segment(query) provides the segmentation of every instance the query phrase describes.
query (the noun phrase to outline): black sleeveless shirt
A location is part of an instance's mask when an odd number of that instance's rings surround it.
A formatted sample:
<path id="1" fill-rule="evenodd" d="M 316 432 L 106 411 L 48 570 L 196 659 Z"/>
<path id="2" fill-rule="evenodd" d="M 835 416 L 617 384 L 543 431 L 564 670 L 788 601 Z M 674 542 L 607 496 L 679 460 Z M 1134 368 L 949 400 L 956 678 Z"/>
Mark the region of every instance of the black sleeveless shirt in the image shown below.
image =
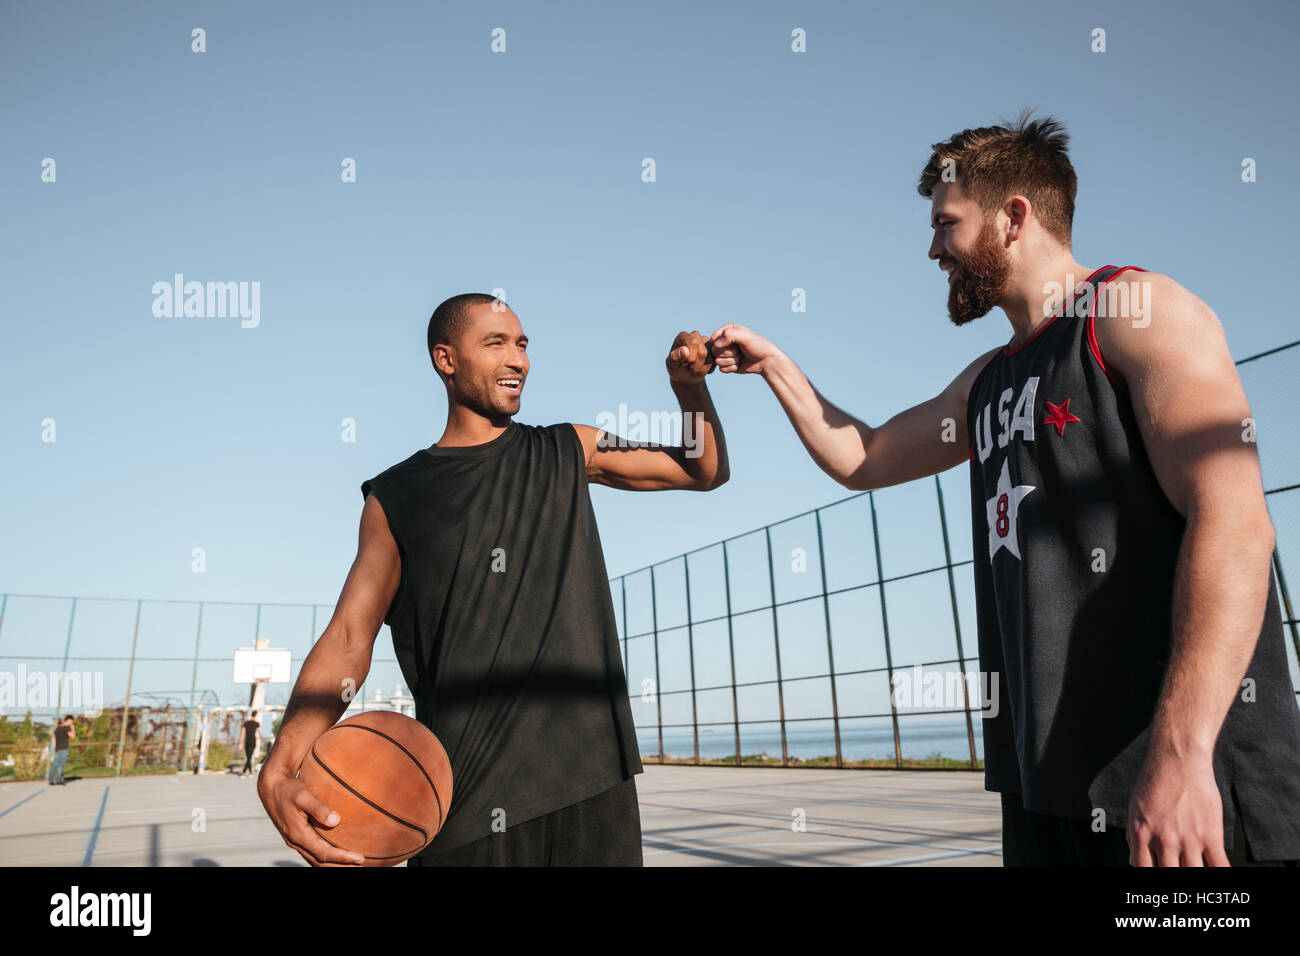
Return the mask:
<path id="1" fill-rule="evenodd" d="M 573 425 L 533 426 L 512 422 L 498 438 L 477 446 L 423 449 L 361 485 L 363 495 L 374 494 L 384 510 L 401 558 L 401 583 L 384 620 L 391 628 L 397 658 L 416 703 L 416 719 L 432 729 L 448 753 L 453 773 L 453 795 L 447 819 L 423 855 L 443 852 L 492 834 L 495 819 L 510 827 L 592 797 L 642 772 L 605 563 L 588 491 L 584 451 Z"/>
<path id="2" fill-rule="evenodd" d="M 1020 347 L 1001 349 L 976 377 L 968 399 L 975 585 L 980 662 L 997 714 L 982 719 L 987 790 L 1020 794 L 1027 811 L 1090 820 L 1095 807 L 1105 809 L 1107 828 L 1126 826 L 1128 801 L 1148 749 L 1150 729 L 1172 647 L 1172 601 L 1177 561 L 1186 523 L 1157 482 L 1124 384 L 1106 368 L 1095 338 L 1095 305 L 1107 282 L 1130 268 L 1106 266 L 1092 275 L 1087 286 Z M 1237 808 L 1256 859 L 1300 859 L 1300 715 L 1288 667 L 1277 592 L 1270 565 L 1267 606 L 1260 636 L 1246 675 L 1256 682 L 1255 700 L 1235 696 L 1216 743 L 1213 765 L 1224 808 L 1224 835 L 1230 849 Z"/>

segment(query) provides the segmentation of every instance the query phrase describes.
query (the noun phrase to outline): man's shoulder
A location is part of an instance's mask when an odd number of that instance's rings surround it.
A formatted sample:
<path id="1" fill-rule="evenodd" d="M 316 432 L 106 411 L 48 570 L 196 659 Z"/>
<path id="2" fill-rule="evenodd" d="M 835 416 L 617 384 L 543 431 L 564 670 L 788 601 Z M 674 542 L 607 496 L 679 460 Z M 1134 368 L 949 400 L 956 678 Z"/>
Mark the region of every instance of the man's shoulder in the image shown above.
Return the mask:
<path id="1" fill-rule="evenodd" d="M 1128 267 L 1097 290 L 1090 326 L 1096 345 L 1107 367 L 1118 373 L 1126 385 L 1152 365 L 1152 355 L 1199 341 L 1211 342 L 1222 337 L 1223 331 L 1217 317 L 1205 302 L 1167 274 Z"/>
<path id="2" fill-rule="evenodd" d="M 391 465 L 379 473 L 376 477 L 404 473 L 432 460 L 432 457 L 422 449 L 416 451 L 406 458 Z"/>
<path id="3" fill-rule="evenodd" d="M 434 460 L 420 449 L 401 461 L 393 464 L 376 474 L 362 483 L 363 494 L 367 494 L 372 486 L 389 484 L 401 479 Z"/>

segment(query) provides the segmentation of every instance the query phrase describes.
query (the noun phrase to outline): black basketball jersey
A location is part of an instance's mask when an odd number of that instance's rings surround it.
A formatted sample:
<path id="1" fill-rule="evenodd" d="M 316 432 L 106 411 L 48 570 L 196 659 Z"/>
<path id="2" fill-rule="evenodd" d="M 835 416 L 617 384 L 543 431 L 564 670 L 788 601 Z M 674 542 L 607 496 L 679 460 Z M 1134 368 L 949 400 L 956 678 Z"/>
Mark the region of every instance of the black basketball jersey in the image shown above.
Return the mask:
<path id="1" fill-rule="evenodd" d="M 1175 571 L 1186 521 L 1165 496 L 1149 461 L 1124 383 L 1106 368 L 1095 335 L 1096 302 L 1112 279 L 1133 267 L 1105 266 L 1023 345 L 998 351 L 973 382 L 968 401 L 975 584 L 980 662 L 993 705 L 982 720 L 987 790 L 1020 793 L 1026 810 L 1065 817 L 1091 818 L 1094 808 L 1105 809 L 1107 828 L 1126 825 L 1129 798 L 1147 751 L 1149 732 L 1170 655 Z M 1278 598 L 1270 566 L 1268 598 L 1261 634 L 1246 676 L 1256 682 L 1254 701 L 1235 697 L 1215 746 L 1214 770 L 1223 801 L 1225 840 L 1231 841 L 1237 806 L 1256 859 L 1300 859 L 1300 716 L 1287 662 Z"/>
<path id="2" fill-rule="evenodd" d="M 501 436 L 481 445 L 423 449 L 362 484 L 363 495 L 374 494 L 381 504 L 401 557 L 401 581 L 384 619 L 390 626 L 397 660 L 415 699 L 415 718 L 434 731 L 447 752 L 453 772 L 452 799 L 445 825 L 422 855 L 437 854 L 593 797 L 642 771 L 605 562 L 590 498 L 582 443 L 572 424 L 533 426 L 511 421 Z"/>

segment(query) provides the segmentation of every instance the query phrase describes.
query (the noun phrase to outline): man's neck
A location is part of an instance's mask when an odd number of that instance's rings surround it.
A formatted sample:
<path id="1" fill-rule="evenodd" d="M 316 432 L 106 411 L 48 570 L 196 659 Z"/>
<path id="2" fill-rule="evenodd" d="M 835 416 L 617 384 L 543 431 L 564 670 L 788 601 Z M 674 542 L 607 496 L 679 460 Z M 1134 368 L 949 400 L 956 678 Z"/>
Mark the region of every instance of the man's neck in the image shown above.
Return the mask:
<path id="1" fill-rule="evenodd" d="M 489 418 L 461 406 L 452 406 L 449 410 L 446 425 L 442 436 L 435 443 L 435 447 L 463 447 L 486 444 L 503 434 L 511 422 L 510 416 L 498 416 Z"/>
<path id="2" fill-rule="evenodd" d="M 1012 326 L 1013 336 L 1007 347 L 1015 348 L 1025 343 L 1058 312 L 1075 293 L 1076 289 L 1095 271 L 1079 264 L 1069 255 L 1045 262 L 1021 276 L 1000 304 Z"/>

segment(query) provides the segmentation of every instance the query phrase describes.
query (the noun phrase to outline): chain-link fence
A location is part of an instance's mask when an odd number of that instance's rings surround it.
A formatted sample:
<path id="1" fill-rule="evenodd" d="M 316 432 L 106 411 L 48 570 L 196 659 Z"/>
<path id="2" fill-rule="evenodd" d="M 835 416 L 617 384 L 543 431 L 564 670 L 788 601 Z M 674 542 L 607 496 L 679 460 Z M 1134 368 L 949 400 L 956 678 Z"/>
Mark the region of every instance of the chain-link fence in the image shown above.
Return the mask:
<path id="1" fill-rule="evenodd" d="M 291 682 L 334 611 L 332 605 L 208 602 L 2 594 L 0 604 L 0 778 L 33 779 L 48 770 L 55 727 L 65 715 L 75 719 L 65 774 L 95 775 L 192 768 L 205 751 L 207 768 L 243 761 L 235 749 L 252 703 L 249 685 L 232 682 L 234 649 L 254 646 L 258 638 L 293 652 Z M 354 697 L 352 708 L 385 707 L 403 692 L 400 672 L 388 642 L 380 641 L 367 680 Z M 292 684 L 269 684 L 259 717 L 265 739 L 273 735 L 275 715 L 286 704 Z"/>
<path id="2" fill-rule="evenodd" d="M 859 494 L 611 580 L 642 758 L 691 764 L 982 768 L 981 696 L 996 701 L 978 667 L 972 562 L 969 473 L 965 467 L 911 483 Z M 1299 688 L 1297 620 L 1287 587 L 1285 557 L 1300 555 L 1300 432 L 1293 424 L 1288 375 L 1296 373 L 1300 341 L 1237 362 L 1251 404 L 1267 500 L 1278 537 L 1274 556 L 1293 682 Z"/>

